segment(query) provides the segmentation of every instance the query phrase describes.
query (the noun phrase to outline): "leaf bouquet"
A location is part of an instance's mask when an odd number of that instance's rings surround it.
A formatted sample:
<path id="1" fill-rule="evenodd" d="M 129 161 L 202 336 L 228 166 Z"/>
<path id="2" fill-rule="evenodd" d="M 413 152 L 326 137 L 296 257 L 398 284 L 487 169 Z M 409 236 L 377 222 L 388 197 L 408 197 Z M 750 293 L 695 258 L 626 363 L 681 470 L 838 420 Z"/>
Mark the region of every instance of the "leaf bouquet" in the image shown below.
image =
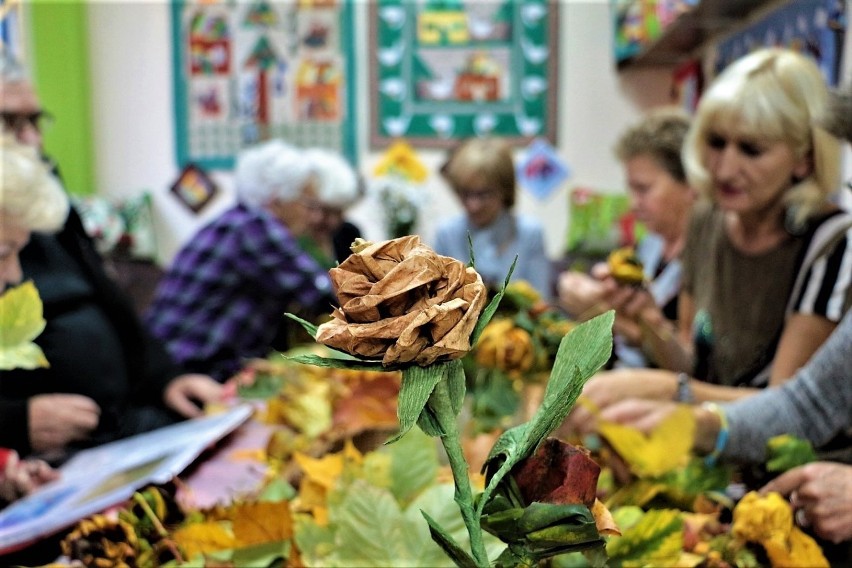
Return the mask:
<path id="1" fill-rule="evenodd" d="M 458 419 L 467 389 L 461 359 L 473 348 L 497 309 L 505 291 L 499 291 L 489 303 L 485 286 L 475 269 L 449 257 L 440 256 L 420 242 L 416 235 L 377 243 L 357 243 L 348 259 L 330 272 L 341 305 L 332 313 L 332 320 L 319 326 L 298 320 L 318 342 L 346 354 L 339 359 L 309 355 L 294 357 L 296 361 L 320 366 L 379 371 L 402 371 L 402 381 L 398 402 L 399 433 L 387 443 L 396 441 L 416 424 L 426 434 L 441 439 L 453 476 L 456 501 L 470 538 L 470 551 L 463 549 L 438 522 L 424 514 L 433 538 L 458 566 L 491 566 L 483 541 L 483 530 L 489 530 L 509 545 L 496 563 L 501 565 L 529 564 L 565 551 L 602 547 L 601 529 L 606 533 L 604 507 L 596 507 L 593 498 L 597 473 L 579 475 L 591 489 L 586 491 L 559 491 L 558 487 L 575 485 L 570 469 L 580 458 L 558 460 L 553 487 L 543 495 L 521 489 L 528 460 L 541 452 L 571 453 L 557 442 L 545 442 L 547 437 L 564 420 L 589 377 L 608 360 L 611 349 L 612 312 L 581 325 L 561 340 L 541 406 L 530 421 L 505 432 L 496 442 L 485 464 L 487 481 L 483 492 L 474 496 L 462 447 Z M 589 466 L 577 471 L 586 472 L 595 469 Z M 551 460 L 546 453 L 540 459 Z"/>

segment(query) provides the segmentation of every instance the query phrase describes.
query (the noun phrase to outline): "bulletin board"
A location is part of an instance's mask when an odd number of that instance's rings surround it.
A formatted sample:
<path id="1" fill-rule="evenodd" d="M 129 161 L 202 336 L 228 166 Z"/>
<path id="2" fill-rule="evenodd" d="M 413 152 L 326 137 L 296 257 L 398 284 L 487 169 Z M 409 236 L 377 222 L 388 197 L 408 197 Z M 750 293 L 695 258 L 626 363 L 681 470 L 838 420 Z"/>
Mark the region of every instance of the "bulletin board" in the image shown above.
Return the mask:
<path id="1" fill-rule="evenodd" d="M 371 48 L 370 75 L 372 110 L 371 143 L 374 148 L 386 146 L 395 139 L 403 138 L 414 147 L 449 147 L 464 137 L 489 134 L 506 138 L 518 144 L 525 144 L 536 138 L 545 138 L 556 144 L 557 116 L 557 2 L 553 0 L 375 0 L 370 3 Z"/>
<path id="2" fill-rule="evenodd" d="M 834 86 L 838 84 L 843 45 L 848 16 L 844 0 L 797 0 L 767 14 L 764 18 L 721 41 L 718 46 L 714 66 L 717 73 L 733 61 L 759 47 L 782 46 L 796 50 L 813 58 L 820 68 L 828 84 Z"/>
<path id="3" fill-rule="evenodd" d="M 287 0 L 236 2 L 225 0 L 172 0 L 173 58 L 177 162 L 181 168 L 191 163 L 206 169 L 232 167 L 236 153 L 243 148 L 270 138 L 281 138 L 300 147 L 319 146 L 339 151 L 355 163 L 355 121 L 353 81 L 355 72 L 352 3 L 344 0 Z"/>

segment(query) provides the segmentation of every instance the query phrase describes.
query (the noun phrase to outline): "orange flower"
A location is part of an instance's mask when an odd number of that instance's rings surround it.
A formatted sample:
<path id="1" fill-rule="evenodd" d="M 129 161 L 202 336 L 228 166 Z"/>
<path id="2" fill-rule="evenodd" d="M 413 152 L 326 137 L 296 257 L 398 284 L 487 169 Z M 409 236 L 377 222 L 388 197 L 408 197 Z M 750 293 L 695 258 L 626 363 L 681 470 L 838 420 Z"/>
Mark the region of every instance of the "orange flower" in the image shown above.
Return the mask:
<path id="1" fill-rule="evenodd" d="M 406 236 L 394 240 L 372 243 L 354 253 L 339 266 L 329 271 L 341 305 L 332 313 L 334 319 L 318 327 L 316 341 L 365 359 L 381 359 L 383 365 L 415 363 L 424 367 L 434 362 L 460 358 L 471 349 L 470 336 L 486 303 L 487 291 L 478 273 L 457 260 L 439 255 L 423 244 L 417 236 Z"/>

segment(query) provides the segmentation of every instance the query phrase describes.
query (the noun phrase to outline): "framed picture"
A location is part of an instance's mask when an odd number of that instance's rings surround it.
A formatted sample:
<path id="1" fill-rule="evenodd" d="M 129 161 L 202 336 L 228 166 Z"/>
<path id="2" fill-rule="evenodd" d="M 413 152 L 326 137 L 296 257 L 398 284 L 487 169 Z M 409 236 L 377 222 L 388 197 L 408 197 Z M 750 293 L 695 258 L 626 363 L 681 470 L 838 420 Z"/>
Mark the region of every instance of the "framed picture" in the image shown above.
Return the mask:
<path id="1" fill-rule="evenodd" d="M 557 2 L 552 0 L 376 0 L 370 3 L 371 51 L 375 56 L 370 63 L 372 108 L 371 145 L 375 148 L 387 147 L 394 139 L 404 138 L 414 147 L 450 147 L 459 139 L 476 135 L 500 136 L 525 145 L 535 138 L 545 138 L 555 144 L 557 124 Z"/>
<path id="2" fill-rule="evenodd" d="M 194 213 L 198 213 L 206 204 L 210 202 L 217 192 L 217 189 L 211 178 L 200 168 L 194 164 L 188 164 L 182 171 L 175 183 L 171 186 L 170 190 L 176 197 L 180 201 Z"/>
<path id="3" fill-rule="evenodd" d="M 235 153 L 243 148 L 271 138 L 282 138 L 298 146 L 317 146 L 339 151 L 354 162 L 356 156 L 355 137 L 356 127 L 355 98 L 352 86 L 354 74 L 353 3 L 345 0 L 260 0 L 249 2 L 211 2 L 207 0 L 172 0 L 173 61 L 177 162 L 181 167 L 191 162 L 208 169 L 233 167 Z"/>

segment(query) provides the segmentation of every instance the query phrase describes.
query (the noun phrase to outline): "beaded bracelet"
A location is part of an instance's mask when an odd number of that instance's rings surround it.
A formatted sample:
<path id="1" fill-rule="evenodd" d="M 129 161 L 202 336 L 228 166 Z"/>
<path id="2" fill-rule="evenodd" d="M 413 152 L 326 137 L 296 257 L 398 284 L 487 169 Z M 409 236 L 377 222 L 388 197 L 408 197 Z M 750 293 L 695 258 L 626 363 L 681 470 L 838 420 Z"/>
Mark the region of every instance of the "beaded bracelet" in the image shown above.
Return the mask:
<path id="1" fill-rule="evenodd" d="M 722 409 L 716 404 L 712 402 L 703 402 L 701 407 L 713 413 L 718 417 L 720 424 L 713 451 L 705 457 L 704 462 L 706 467 L 713 467 L 716 463 L 721 453 L 724 449 L 728 441 L 729 433 L 729 427 L 726 415 Z"/>

